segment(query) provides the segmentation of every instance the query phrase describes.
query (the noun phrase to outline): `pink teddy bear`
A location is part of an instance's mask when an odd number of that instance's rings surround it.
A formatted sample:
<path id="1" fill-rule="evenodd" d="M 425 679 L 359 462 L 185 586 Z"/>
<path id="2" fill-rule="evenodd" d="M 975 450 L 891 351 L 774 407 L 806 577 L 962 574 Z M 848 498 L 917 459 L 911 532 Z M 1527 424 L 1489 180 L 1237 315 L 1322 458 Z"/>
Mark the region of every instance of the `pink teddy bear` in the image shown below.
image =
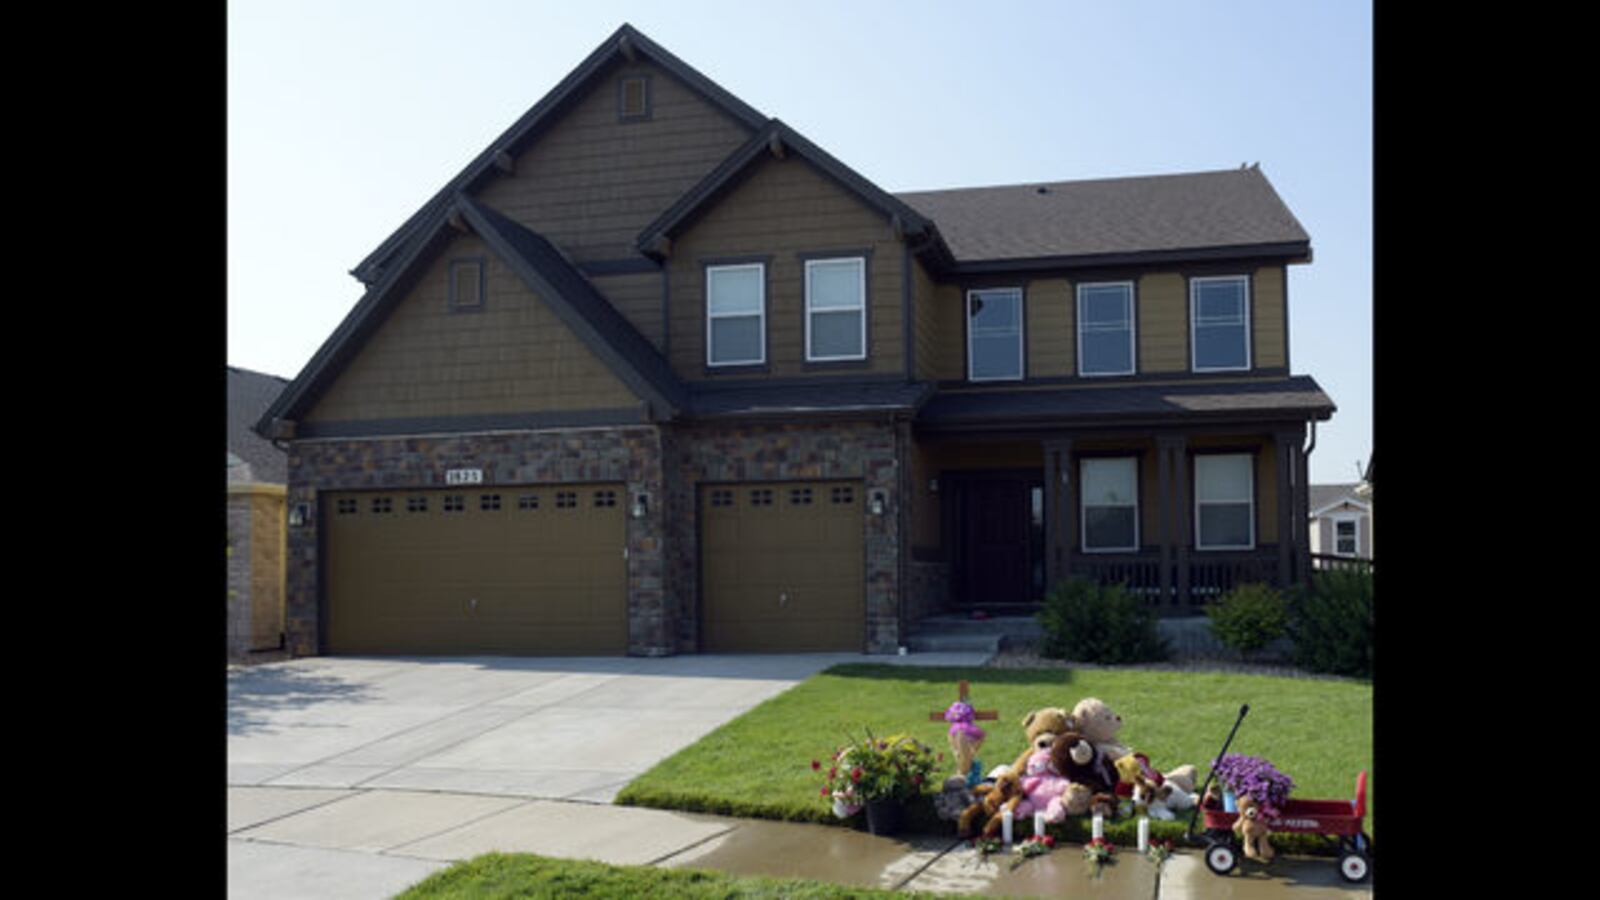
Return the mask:
<path id="1" fill-rule="evenodd" d="M 1045 812 L 1045 822 L 1056 823 L 1064 821 L 1067 814 L 1064 796 L 1070 784 L 1069 780 L 1054 769 L 1049 748 L 1030 754 L 1020 786 L 1025 796 L 1013 811 L 1017 819 L 1029 818 L 1037 809 Z"/>

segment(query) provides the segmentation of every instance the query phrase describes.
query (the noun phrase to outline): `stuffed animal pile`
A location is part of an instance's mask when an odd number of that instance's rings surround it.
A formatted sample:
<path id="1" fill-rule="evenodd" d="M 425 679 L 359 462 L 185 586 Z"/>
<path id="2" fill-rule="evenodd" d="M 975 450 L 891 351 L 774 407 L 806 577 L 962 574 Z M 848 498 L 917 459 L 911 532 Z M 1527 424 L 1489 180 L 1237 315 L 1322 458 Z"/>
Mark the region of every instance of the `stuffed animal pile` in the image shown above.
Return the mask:
<path id="1" fill-rule="evenodd" d="M 1195 766 L 1183 765 L 1163 774 L 1151 767 L 1147 755 L 1133 751 L 1116 737 L 1124 721 L 1107 703 L 1093 697 L 1080 700 L 1071 710 L 1061 707 L 1041 708 L 1028 713 L 1021 722 L 1028 744 L 1011 766 L 997 766 L 986 781 L 973 788 L 974 802 L 960 814 L 958 831 L 964 837 L 970 836 L 980 820 L 986 822 L 981 833 L 989 839 L 1000 831 L 1004 808 L 1009 808 L 1019 821 L 1041 811 L 1047 823 L 1061 822 L 1068 816 L 1098 812 L 1109 819 L 1117 813 L 1117 785 L 1125 783 L 1124 793 L 1133 793 L 1134 801 L 1154 818 L 1173 819 L 1176 811 L 1193 807 L 1199 799 L 1195 792 Z"/>

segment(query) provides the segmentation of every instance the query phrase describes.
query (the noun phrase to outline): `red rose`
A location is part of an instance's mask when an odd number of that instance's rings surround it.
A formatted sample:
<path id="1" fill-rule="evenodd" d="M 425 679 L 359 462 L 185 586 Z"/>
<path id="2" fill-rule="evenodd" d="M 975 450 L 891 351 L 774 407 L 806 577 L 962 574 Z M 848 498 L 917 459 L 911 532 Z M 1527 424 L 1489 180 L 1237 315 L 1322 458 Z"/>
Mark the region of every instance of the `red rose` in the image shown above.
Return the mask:
<path id="1" fill-rule="evenodd" d="M 837 766 L 834 766 L 829 769 L 828 777 L 830 780 L 837 776 L 836 775 L 838 770 Z"/>
<path id="2" fill-rule="evenodd" d="M 863 770 L 859 767 L 854 767 L 851 772 L 851 778 L 853 782 L 859 782 L 863 774 Z"/>
<path id="3" fill-rule="evenodd" d="M 1055 846 L 1055 841 L 1053 837 L 1049 835 L 1045 835 L 1042 839 L 1046 846 L 1052 848 Z"/>
<path id="4" fill-rule="evenodd" d="M 923 781 L 923 777 L 920 773 L 913 775 L 911 780 L 914 785 L 918 785 L 920 786 Z"/>
<path id="5" fill-rule="evenodd" d="M 829 792 L 827 788 L 823 787 L 823 788 L 819 789 L 819 795 L 824 797 L 828 796 Z"/>
<path id="6" fill-rule="evenodd" d="M 814 771 L 820 770 L 820 762 L 815 759 L 811 761 L 811 766 Z"/>

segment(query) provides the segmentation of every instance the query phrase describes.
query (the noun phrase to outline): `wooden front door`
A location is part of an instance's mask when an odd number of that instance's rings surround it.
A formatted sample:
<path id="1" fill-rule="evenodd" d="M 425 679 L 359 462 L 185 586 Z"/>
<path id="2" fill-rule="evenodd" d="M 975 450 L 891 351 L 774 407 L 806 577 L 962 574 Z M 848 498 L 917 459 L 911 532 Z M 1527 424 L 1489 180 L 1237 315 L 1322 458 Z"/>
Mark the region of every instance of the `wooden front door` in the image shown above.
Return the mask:
<path id="1" fill-rule="evenodd" d="M 969 606 L 1024 604 L 1040 600 L 1043 590 L 1043 484 L 1038 472 L 971 473 L 960 479 L 960 602 Z"/>

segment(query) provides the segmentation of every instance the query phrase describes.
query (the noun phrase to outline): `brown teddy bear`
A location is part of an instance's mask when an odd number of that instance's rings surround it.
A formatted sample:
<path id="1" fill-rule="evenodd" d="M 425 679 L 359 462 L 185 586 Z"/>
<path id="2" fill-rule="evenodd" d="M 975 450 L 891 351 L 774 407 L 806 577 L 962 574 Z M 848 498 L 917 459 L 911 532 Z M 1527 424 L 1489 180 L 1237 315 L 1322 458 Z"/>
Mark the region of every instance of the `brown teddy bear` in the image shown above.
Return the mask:
<path id="1" fill-rule="evenodd" d="M 1055 736 L 1068 730 L 1069 713 L 1063 708 L 1041 708 L 1027 714 L 1021 722 L 1027 736 L 1027 744 L 1009 770 L 1020 775 L 1025 772 L 1029 757 L 1035 752 L 1049 749 Z"/>
<path id="2" fill-rule="evenodd" d="M 1245 856 L 1263 862 L 1270 862 L 1275 855 L 1268 836 L 1270 831 L 1260 807 L 1254 797 L 1246 795 L 1239 798 L 1238 803 L 1239 814 L 1232 828 L 1239 835 Z"/>
<path id="3" fill-rule="evenodd" d="M 1068 784 L 1061 796 L 1061 804 L 1067 815 L 1081 815 L 1089 811 L 1094 795 L 1098 793 L 1114 793 L 1116 778 L 1115 769 L 1094 747 L 1090 742 L 1077 732 L 1067 731 L 1056 736 L 1051 747 L 1051 763 L 1054 769 L 1066 779 Z"/>
<path id="4" fill-rule="evenodd" d="M 971 836 L 974 824 L 981 817 L 986 819 L 981 836 L 985 839 L 991 839 L 1001 832 L 1003 825 L 1003 810 L 1010 809 L 1014 812 L 1023 795 L 1020 785 L 1020 775 L 1016 772 L 1001 773 L 993 783 L 981 783 L 972 789 L 977 800 L 962 813 L 958 821 L 958 836 L 966 838 Z"/>

